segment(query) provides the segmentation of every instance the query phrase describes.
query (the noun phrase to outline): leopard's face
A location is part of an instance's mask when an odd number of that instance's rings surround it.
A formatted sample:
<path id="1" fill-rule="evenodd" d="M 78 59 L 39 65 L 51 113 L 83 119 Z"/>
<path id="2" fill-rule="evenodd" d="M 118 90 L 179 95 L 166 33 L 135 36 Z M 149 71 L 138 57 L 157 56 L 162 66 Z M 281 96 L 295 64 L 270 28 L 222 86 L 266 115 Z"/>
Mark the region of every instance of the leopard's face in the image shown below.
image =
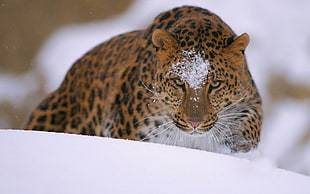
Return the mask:
<path id="1" fill-rule="evenodd" d="M 239 77 L 242 76 L 237 69 L 231 68 L 233 61 L 228 58 L 223 54 L 211 60 L 206 59 L 204 51 L 182 50 L 176 52 L 173 58 L 169 58 L 165 64 L 160 64 L 163 68 L 159 68 L 157 72 L 156 81 L 153 88 L 158 92 L 156 97 L 169 113 L 174 124 L 181 130 L 189 134 L 202 134 L 207 132 L 214 127 L 222 127 L 216 122 L 224 123 L 223 119 L 226 111 L 239 100 L 241 99 L 241 94 L 242 86 Z M 241 59 L 244 56 L 240 55 Z"/>

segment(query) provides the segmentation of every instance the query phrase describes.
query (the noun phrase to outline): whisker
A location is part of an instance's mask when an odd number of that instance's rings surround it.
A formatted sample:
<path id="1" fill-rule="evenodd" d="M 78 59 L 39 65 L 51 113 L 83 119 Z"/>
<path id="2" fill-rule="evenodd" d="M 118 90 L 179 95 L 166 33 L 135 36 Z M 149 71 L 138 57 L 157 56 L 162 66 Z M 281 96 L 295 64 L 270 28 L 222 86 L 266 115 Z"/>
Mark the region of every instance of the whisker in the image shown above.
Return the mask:
<path id="1" fill-rule="evenodd" d="M 230 109 L 239 103 L 246 98 L 244 97 L 246 96 L 242 97 L 235 102 L 226 107 L 222 110 L 219 112 L 224 112 Z"/>
<path id="2" fill-rule="evenodd" d="M 226 117 L 219 117 L 219 118 L 217 122 L 218 124 L 218 122 L 223 123 L 225 123 L 229 125 L 233 123 L 240 123 L 240 120 L 244 118 L 243 117 L 237 116 L 228 116 Z"/>
<path id="3" fill-rule="evenodd" d="M 171 117 L 167 115 L 161 115 L 159 116 L 153 116 L 145 117 L 137 121 L 135 124 L 138 124 L 145 121 L 146 120 L 153 121 L 157 120 L 161 120 L 166 119 Z"/>
<path id="4" fill-rule="evenodd" d="M 187 147 L 187 139 L 185 135 L 186 134 L 180 133 L 182 137 L 183 146 L 186 147 Z"/>
<path id="5" fill-rule="evenodd" d="M 219 121 L 218 120 L 217 125 L 220 125 L 224 127 L 224 129 L 228 129 L 225 131 L 230 130 L 230 128 L 227 124 L 226 126 L 226 123 L 229 124 L 231 123 L 229 122 L 223 122 Z"/>
<path id="6" fill-rule="evenodd" d="M 231 120 L 221 120 L 217 122 L 217 125 L 219 125 L 223 127 L 221 128 L 225 130 L 223 131 L 230 132 L 233 130 L 237 130 L 236 129 L 238 130 L 240 127 L 240 123 L 239 121 Z"/>
<path id="7" fill-rule="evenodd" d="M 210 131 L 211 133 L 212 139 L 217 143 L 215 144 L 219 144 L 219 139 L 217 134 L 216 133 L 217 129 L 218 130 L 216 126 L 215 125 L 215 129 Z M 211 142 L 208 143 L 211 144 Z"/>
<path id="8" fill-rule="evenodd" d="M 170 125 L 174 122 L 173 121 L 169 121 L 169 122 L 164 123 L 156 127 L 150 128 L 150 132 L 149 130 L 148 134 L 141 140 L 145 140 L 151 137 L 155 137 L 164 133 L 169 130 L 169 126 L 172 126 Z M 166 126 L 168 125 L 168 126 L 166 129 L 165 126 Z M 154 132 L 159 131 L 156 133 Z"/>
<path id="9" fill-rule="evenodd" d="M 140 81 L 143 87 L 144 88 L 149 92 L 153 94 L 156 94 L 155 88 L 153 85 L 153 89 L 149 88 L 143 81 L 142 79 L 138 80 Z"/>
<path id="10" fill-rule="evenodd" d="M 165 145 L 169 145 L 172 143 L 170 143 L 172 139 L 172 135 L 173 136 L 171 132 L 170 131 L 170 135 L 169 133 L 168 136 L 165 142 L 164 143 Z M 168 127 L 167 128 L 167 134 L 169 129 L 170 130 L 173 126 L 174 125 L 172 125 Z"/>
<path id="11" fill-rule="evenodd" d="M 182 134 L 182 138 L 183 146 L 186 147 L 187 147 L 187 139 L 185 134 Z"/>
<path id="12" fill-rule="evenodd" d="M 175 140 L 174 145 L 177 146 L 177 143 L 180 137 L 180 130 L 177 130 L 177 134 L 175 136 Z"/>
<path id="13" fill-rule="evenodd" d="M 234 113 L 230 113 L 218 114 L 220 117 L 235 116 L 249 116 L 250 114 L 249 113 L 235 112 Z"/>
<path id="14" fill-rule="evenodd" d="M 153 84 L 152 89 L 149 87 L 140 79 L 140 81 L 144 89 L 145 87 L 146 91 L 154 95 L 150 96 L 152 95 L 149 94 L 145 92 L 145 94 L 147 94 L 149 98 L 150 98 L 154 100 L 154 102 L 158 100 L 164 99 L 164 96 L 161 96 L 160 93 L 157 92 L 155 87 L 154 86 Z"/>
<path id="15" fill-rule="evenodd" d="M 230 135 L 226 133 L 231 133 L 231 132 L 228 126 L 225 125 L 221 123 L 217 123 L 217 125 L 215 126 L 217 135 L 221 137 L 221 139 L 225 140 L 225 145 L 226 143 L 230 146 L 234 144 L 230 137 Z M 222 142 L 218 142 L 219 144 Z M 225 131 L 227 132 L 224 132 Z"/>
<path id="16" fill-rule="evenodd" d="M 219 117 L 218 121 L 219 120 L 227 122 L 233 122 L 240 123 L 240 119 L 243 117 L 237 116 L 229 116 L 225 117 Z"/>

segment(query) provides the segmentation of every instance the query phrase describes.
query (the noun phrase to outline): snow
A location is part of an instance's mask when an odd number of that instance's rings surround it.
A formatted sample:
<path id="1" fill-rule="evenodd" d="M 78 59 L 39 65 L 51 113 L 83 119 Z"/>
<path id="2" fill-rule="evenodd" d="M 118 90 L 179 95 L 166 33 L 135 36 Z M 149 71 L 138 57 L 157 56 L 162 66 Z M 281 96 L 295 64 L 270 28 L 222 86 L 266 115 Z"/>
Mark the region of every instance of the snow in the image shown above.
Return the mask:
<path id="1" fill-rule="evenodd" d="M 300 102 L 296 102 L 287 100 L 278 105 L 279 107 L 273 110 L 274 112 L 270 117 L 265 123 L 265 130 L 262 131 L 262 139 L 260 144 L 260 148 L 268 158 L 271 158 L 278 162 L 281 167 L 298 172 L 302 172 L 310 176 L 310 159 L 309 155 L 310 151 L 310 142 L 303 148 L 298 145 L 302 140 L 304 135 L 309 131 L 308 127 L 310 123 L 310 101 Z M 294 147 L 300 148 L 295 151 Z M 269 131 L 265 131 L 267 127 Z"/>
<path id="2" fill-rule="evenodd" d="M 173 73 L 180 77 L 182 81 L 184 81 L 188 83 L 190 87 L 194 89 L 195 90 L 199 89 L 201 84 L 205 81 L 206 77 L 209 72 L 209 68 L 210 64 L 206 59 L 205 61 L 202 55 L 204 55 L 203 51 L 199 52 L 192 50 L 193 51 L 183 50 L 182 53 L 182 58 L 176 64 L 172 64 L 172 67 Z M 193 100 L 197 101 L 198 97 Z"/>
<path id="3" fill-rule="evenodd" d="M 29 193 L 33 194 L 64 193 L 93 193 L 132 193 L 136 194 L 141 193 L 157 194 L 172 193 L 212 193 L 216 194 L 225 193 L 239 194 L 248 193 L 257 193 L 305 194 L 310 192 L 310 177 L 294 173 L 276 168 L 268 159 L 260 157 L 252 160 L 202 151 L 158 144 L 106 138 L 43 132 L 8 130 L 0 130 L 0 152 L 1 156 L 0 165 L 0 193 L 10 194 Z"/>
<path id="4" fill-rule="evenodd" d="M 25 74 L 13 77 L 13 76 L 5 74 L 0 73 L 0 99 L 1 101 L 12 102 L 16 105 L 22 105 L 20 99 L 25 99 L 29 93 L 34 92 L 36 87 L 38 86 L 38 82 L 37 84 L 35 78 L 37 77 L 34 72 L 30 72 Z"/>

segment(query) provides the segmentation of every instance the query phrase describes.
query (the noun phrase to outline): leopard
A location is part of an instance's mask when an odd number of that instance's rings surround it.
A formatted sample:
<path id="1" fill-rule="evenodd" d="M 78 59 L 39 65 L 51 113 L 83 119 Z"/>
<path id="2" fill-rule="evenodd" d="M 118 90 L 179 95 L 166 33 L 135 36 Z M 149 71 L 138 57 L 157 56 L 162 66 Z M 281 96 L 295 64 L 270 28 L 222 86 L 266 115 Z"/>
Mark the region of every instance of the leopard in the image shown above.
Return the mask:
<path id="1" fill-rule="evenodd" d="M 216 14 L 204 8 L 195 6 L 180 6 L 161 13 L 148 25 L 146 29 L 129 32 L 115 36 L 94 47 L 72 65 L 58 89 L 48 95 L 33 111 L 24 129 L 31 130 L 97 136 L 156 143 L 221 153 L 229 153 L 248 152 L 257 148 L 260 141 L 260 134 L 262 126 L 262 100 L 248 67 L 245 55 L 245 50 L 249 43 L 250 39 L 247 32 L 237 36 L 229 26 Z"/>

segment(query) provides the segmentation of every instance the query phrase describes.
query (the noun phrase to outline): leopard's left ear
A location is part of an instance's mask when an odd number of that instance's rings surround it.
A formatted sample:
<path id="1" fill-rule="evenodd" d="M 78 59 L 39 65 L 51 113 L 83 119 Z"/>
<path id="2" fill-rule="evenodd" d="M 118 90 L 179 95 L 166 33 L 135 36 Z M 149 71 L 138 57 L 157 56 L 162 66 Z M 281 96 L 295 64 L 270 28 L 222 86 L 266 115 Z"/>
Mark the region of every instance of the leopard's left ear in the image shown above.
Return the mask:
<path id="1" fill-rule="evenodd" d="M 250 38 L 248 34 L 247 33 L 243 33 L 243 34 L 235 38 L 234 39 L 232 43 L 227 47 L 226 46 L 225 51 L 229 52 L 232 51 L 232 52 L 237 51 L 244 51 L 245 49 L 248 45 L 250 41 Z"/>
<path id="2" fill-rule="evenodd" d="M 178 47 L 177 46 L 177 40 L 168 32 L 164 30 L 158 29 L 157 29 L 153 32 L 152 37 L 152 41 L 154 45 L 155 46 L 161 49 L 167 50 Z"/>
<path id="3" fill-rule="evenodd" d="M 231 44 L 227 46 L 227 47 L 223 49 L 225 57 L 230 61 L 231 65 L 235 67 L 235 68 L 244 67 L 244 66 L 246 63 L 245 57 L 244 57 L 243 53 L 245 49 L 249 43 L 250 39 L 248 34 L 246 33 L 243 34 L 237 37 L 235 37 Z"/>

